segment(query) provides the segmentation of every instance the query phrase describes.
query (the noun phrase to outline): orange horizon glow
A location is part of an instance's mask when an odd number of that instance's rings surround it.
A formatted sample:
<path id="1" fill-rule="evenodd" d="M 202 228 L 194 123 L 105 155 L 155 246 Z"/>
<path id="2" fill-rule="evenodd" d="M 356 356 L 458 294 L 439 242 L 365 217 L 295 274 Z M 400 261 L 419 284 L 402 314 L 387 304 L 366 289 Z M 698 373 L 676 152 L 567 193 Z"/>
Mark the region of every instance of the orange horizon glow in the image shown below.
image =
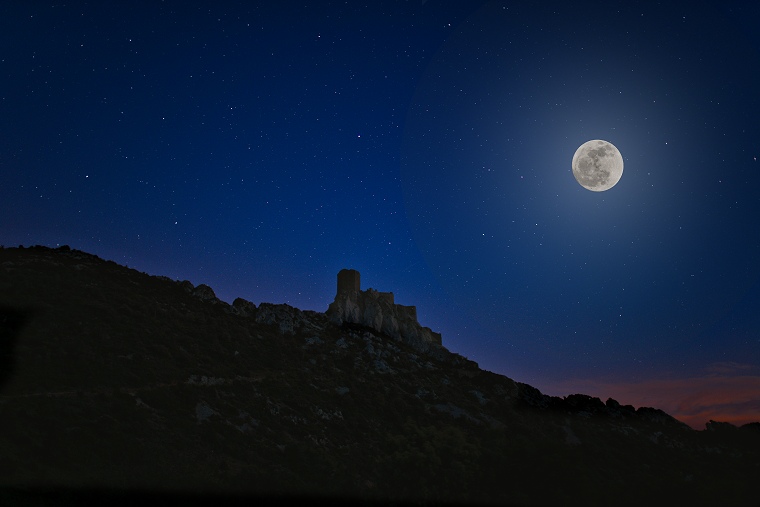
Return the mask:
<path id="1" fill-rule="evenodd" d="M 634 382 L 601 381 L 590 379 L 570 379 L 560 382 L 545 384 L 541 390 L 546 394 L 563 397 L 572 394 L 581 393 L 597 397 L 604 401 L 608 398 L 612 398 L 623 405 L 632 405 L 636 407 L 651 407 L 659 409 L 697 430 L 703 430 L 710 420 L 730 423 L 737 426 L 753 422 L 760 422 L 760 375 L 749 375 L 749 370 L 755 370 L 753 366 L 734 363 L 715 363 L 708 368 L 705 376 L 697 377 L 656 379 Z"/>

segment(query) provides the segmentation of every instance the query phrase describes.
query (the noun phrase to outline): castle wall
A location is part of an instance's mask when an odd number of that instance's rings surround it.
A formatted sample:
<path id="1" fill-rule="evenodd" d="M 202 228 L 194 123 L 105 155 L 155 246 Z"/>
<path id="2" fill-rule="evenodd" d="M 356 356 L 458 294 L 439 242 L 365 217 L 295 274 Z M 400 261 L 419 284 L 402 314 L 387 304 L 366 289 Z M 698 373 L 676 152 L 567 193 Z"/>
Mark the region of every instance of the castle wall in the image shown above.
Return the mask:
<path id="1" fill-rule="evenodd" d="M 399 305 L 395 305 L 398 313 L 402 316 L 411 320 L 417 322 L 417 315 L 416 306 Z"/>

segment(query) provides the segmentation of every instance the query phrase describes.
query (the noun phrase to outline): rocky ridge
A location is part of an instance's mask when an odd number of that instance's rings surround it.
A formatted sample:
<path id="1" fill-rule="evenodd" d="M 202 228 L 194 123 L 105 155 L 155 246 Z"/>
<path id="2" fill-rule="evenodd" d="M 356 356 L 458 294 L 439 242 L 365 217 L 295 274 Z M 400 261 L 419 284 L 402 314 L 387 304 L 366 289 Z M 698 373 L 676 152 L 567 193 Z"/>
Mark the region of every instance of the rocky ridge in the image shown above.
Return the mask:
<path id="1" fill-rule="evenodd" d="M 0 249 L 0 355 L 6 375 L 0 389 L 0 456 L 0 503 L 15 503 L 19 487 L 136 489 L 152 491 L 326 496 L 337 499 L 515 505 L 608 505 L 611 497 L 619 505 L 661 504 L 752 505 L 755 499 L 754 480 L 760 473 L 760 426 L 710 422 L 704 431 L 696 431 L 657 409 L 622 405 L 581 394 L 561 398 L 548 396 L 528 385 L 488 372 L 430 339 L 415 340 L 405 329 L 385 293 L 338 297 L 327 313 L 304 311 L 285 305 L 236 300 L 230 305 L 217 299 L 211 287 L 146 275 L 78 250 L 35 247 Z"/>

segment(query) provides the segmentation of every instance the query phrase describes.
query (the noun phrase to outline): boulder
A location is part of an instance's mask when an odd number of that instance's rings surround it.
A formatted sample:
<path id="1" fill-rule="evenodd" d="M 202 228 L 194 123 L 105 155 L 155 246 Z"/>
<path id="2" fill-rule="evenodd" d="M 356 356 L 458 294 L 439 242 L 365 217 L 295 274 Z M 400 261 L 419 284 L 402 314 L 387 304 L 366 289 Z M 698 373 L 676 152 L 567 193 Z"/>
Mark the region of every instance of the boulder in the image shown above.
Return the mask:
<path id="1" fill-rule="evenodd" d="M 191 294 L 201 300 L 206 301 L 212 301 L 217 299 L 213 290 L 211 287 L 205 284 L 200 284 L 192 290 Z"/>
<path id="2" fill-rule="evenodd" d="M 307 323 L 302 311 L 286 304 L 281 304 L 261 303 L 256 311 L 255 318 L 256 322 L 270 325 L 276 325 L 281 334 L 294 334 Z"/>
<path id="3" fill-rule="evenodd" d="M 244 299 L 237 297 L 233 302 L 230 311 L 235 314 L 245 317 L 255 316 L 256 311 L 256 306 L 255 304 Z"/>

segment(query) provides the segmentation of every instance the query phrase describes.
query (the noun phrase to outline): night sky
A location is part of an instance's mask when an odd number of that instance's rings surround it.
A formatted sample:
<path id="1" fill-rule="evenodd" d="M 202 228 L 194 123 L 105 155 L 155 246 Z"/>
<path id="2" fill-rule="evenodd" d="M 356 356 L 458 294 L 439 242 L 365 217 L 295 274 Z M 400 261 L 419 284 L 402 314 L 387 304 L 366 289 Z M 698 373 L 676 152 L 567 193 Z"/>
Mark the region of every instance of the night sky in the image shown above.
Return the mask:
<path id="1" fill-rule="evenodd" d="M 388 2 L 50 2 L 13 0 L 0 3 L 0 245 L 69 245 L 144 272 L 211 286 L 221 300 L 281 303 L 324 312 L 334 296 L 339 269 L 358 269 L 365 288 L 394 292 L 396 303 L 417 306 L 420 323 L 443 334 L 443 345 L 486 368 L 555 395 L 583 393 L 628 404 L 658 407 L 700 429 L 709 418 L 741 423 L 760 419 L 760 64 L 760 7 L 749 2 L 615 3 L 428 1 Z M 592 138 L 610 141 L 621 151 L 626 166 L 620 183 L 606 192 L 587 191 L 572 178 L 571 161 L 576 148 Z"/>

